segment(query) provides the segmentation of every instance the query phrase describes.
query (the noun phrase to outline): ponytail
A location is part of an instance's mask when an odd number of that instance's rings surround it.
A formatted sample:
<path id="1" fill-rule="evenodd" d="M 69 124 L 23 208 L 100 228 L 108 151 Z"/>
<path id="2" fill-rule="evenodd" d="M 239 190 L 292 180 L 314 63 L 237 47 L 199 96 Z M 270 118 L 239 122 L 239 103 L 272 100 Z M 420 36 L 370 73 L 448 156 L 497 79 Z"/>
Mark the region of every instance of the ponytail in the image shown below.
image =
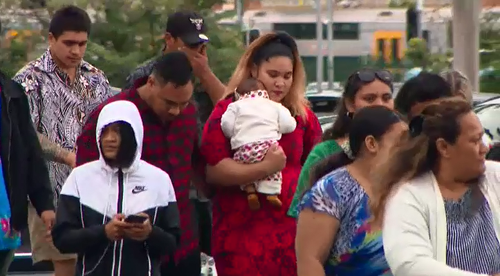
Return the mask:
<path id="1" fill-rule="evenodd" d="M 334 170 L 348 165 L 352 163 L 353 159 L 349 158 L 347 154 L 343 150 L 342 152 L 332 155 L 325 159 L 320 162 L 313 167 L 310 175 L 309 188 L 310 188 L 320 179 L 326 175 Z"/>

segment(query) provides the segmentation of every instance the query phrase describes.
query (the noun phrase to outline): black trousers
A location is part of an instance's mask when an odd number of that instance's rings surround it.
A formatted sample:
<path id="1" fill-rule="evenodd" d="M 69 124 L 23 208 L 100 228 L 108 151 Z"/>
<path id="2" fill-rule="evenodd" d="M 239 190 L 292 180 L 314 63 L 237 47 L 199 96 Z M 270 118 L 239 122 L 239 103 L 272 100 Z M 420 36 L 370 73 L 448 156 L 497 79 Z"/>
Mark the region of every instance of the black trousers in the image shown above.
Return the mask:
<path id="1" fill-rule="evenodd" d="M 212 221 L 212 217 L 211 202 L 202 202 L 198 200 L 192 200 L 195 207 L 197 222 L 198 222 L 199 238 L 199 245 L 201 252 L 211 256 L 211 241 Z"/>
<path id="2" fill-rule="evenodd" d="M 10 265 L 13 260 L 14 256 L 14 250 L 1 250 L 0 253 L 0 276 L 7 276 L 8 270 Z"/>
<path id="3" fill-rule="evenodd" d="M 162 264 L 160 270 L 162 276 L 200 276 L 201 272 L 201 265 L 200 250 L 195 250 L 190 254 L 176 264 L 174 260 L 170 260 L 167 262 Z"/>

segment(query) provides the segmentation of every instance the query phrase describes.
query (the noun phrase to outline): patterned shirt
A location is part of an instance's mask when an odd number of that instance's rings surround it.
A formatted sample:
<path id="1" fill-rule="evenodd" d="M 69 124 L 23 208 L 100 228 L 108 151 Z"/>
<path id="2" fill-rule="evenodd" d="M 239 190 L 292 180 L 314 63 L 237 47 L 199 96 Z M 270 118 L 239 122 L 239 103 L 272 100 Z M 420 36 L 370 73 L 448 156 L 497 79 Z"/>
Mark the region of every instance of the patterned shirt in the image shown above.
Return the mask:
<path id="1" fill-rule="evenodd" d="M 196 110 L 192 103 L 188 105 L 179 116 L 167 124 L 163 124 L 155 113 L 142 99 L 137 92 L 137 87 L 144 85 L 147 79 L 143 78 L 136 83 L 136 87 L 118 94 L 109 99 L 98 107 L 90 117 L 77 141 L 77 166 L 97 159 L 99 155 L 96 140 L 96 124 L 101 108 L 108 103 L 120 100 L 126 100 L 135 104 L 140 112 L 144 127 L 144 138 L 141 159 L 167 172 L 170 176 L 175 190 L 178 207 L 180 214 L 182 232 L 180 245 L 176 254 L 176 260 L 181 259 L 192 252 L 198 245 L 198 239 L 196 233 L 196 224 L 193 217 L 194 210 L 189 197 L 189 185 L 194 171 L 202 173 L 205 167 L 203 160 L 198 150 L 198 136 Z"/>
<path id="2" fill-rule="evenodd" d="M 38 132 L 46 136 L 51 141 L 70 151 L 74 151 L 77 138 L 89 114 L 101 103 L 112 95 L 108 81 L 103 72 L 83 60 L 78 68 L 75 80 L 71 82 L 69 76 L 58 68 L 48 49 L 41 57 L 29 63 L 17 73 L 14 79 L 24 87 L 29 101 L 32 119 Z M 71 171 L 69 166 L 49 161 L 48 165 L 49 173 L 54 190 L 54 198 L 56 202 L 63 184 Z"/>
<path id="3" fill-rule="evenodd" d="M 447 265 L 456 268 L 466 271 L 479 274 L 495 275 L 500 272 L 500 246 L 493 225 L 493 215 L 487 200 L 483 197 L 480 206 L 474 206 L 474 196 L 471 188 L 460 200 L 456 201 L 450 200 L 444 200 L 447 226 L 447 242 L 446 259 Z"/>
<path id="4" fill-rule="evenodd" d="M 199 129 L 199 133 L 201 134 L 205 123 L 208 119 L 214 107 L 214 106 L 208 94 L 204 91 L 202 86 L 197 82 L 195 82 L 195 90 L 193 96 L 194 101 L 196 105 L 198 119 L 197 124 Z M 135 84 L 137 80 L 147 77 L 152 73 L 157 57 L 147 61 L 142 65 L 137 68 L 134 72 L 127 77 L 126 82 L 124 89 L 128 89 L 132 88 Z M 191 185 L 190 197 L 199 199 L 201 201 L 207 201 L 207 199 L 197 192 L 193 185 Z"/>
<path id="5" fill-rule="evenodd" d="M 329 215 L 339 221 L 340 225 L 328 258 L 324 265 L 326 276 L 349 276 L 353 275 L 364 276 L 387 276 L 392 275 L 384 255 L 381 231 L 372 229 L 369 223 L 370 215 L 368 203 L 369 198 L 365 191 L 350 174 L 347 169 L 343 167 L 333 171 L 319 180 L 304 196 L 299 210 L 306 208 Z"/>

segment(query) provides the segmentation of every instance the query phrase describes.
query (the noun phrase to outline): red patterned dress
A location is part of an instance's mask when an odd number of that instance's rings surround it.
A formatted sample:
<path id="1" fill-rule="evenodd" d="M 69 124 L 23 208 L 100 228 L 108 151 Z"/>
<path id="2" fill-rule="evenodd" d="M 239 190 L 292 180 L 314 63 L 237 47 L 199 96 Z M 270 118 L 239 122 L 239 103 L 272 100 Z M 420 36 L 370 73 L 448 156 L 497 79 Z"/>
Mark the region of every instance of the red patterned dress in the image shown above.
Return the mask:
<path id="1" fill-rule="evenodd" d="M 297 275 L 294 243 L 296 230 L 296 220 L 286 214 L 294 194 L 301 167 L 310 151 L 320 139 L 322 131 L 316 116 L 309 109 L 307 121 L 297 116 L 297 126 L 294 132 L 283 135 L 279 142 L 287 157 L 287 163 L 285 168 L 282 172 L 283 177 L 282 190 L 280 198 L 284 206 L 279 210 L 272 206 L 260 195 L 261 208 L 257 211 L 251 211 L 248 206 L 246 194 L 242 192 L 240 186 L 217 188 L 213 200 L 213 217 L 212 250 L 219 276 L 292 276 Z M 221 117 L 233 99 L 225 99 L 218 103 L 205 126 L 202 139 L 201 151 L 209 165 L 215 165 L 224 159 L 233 157 L 229 141 L 224 135 L 220 125 Z"/>

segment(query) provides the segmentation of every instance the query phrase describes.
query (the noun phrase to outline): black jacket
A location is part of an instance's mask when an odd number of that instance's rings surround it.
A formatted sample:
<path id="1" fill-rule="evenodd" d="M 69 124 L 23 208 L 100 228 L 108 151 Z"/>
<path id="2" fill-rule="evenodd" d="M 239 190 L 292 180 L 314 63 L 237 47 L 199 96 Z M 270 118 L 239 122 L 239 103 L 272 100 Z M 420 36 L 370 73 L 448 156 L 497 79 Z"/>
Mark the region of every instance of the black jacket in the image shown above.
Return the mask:
<path id="1" fill-rule="evenodd" d="M 27 225 L 27 215 L 28 197 L 40 216 L 43 211 L 50 210 L 54 210 L 53 199 L 53 193 L 50 182 L 48 172 L 44 159 L 41 147 L 30 116 L 29 104 L 26 96 L 21 86 L 0 72 L 1 105 L 0 140 L 1 148 L 0 153 L 5 182 L 10 201 L 12 214 L 11 223 L 15 230 L 20 231 L 24 229 Z"/>
<path id="2" fill-rule="evenodd" d="M 86 163 L 74 169 L 68 177 L 62 189 L 57 207 L 56 222 L 52 230 L 53 243 L 61 253 L 77 253 L 78 257 L 75 275 L 84 276 L 160 276 L 160 258 L 174 253 L 180 238 L 180 219 L 173 184 L 168 174 L 160 169 L 140 159 L 143 141 L 143 126 L 141 116 L 135 105 L 127 101 L 116 101 L 105 105 L 99 115 L 96 128 L 100 134 L 107 125 L 119 122 L 126 122 L 133 128 L 133 134 L 120 130 L 121 139 L 117 158 L 127 158 L 132 160 L 121 159 L 120 164 L 133 164 L 120 170 L 105 163 L 101 150 L 99 160 Z M 117 241 L 108 240 L 104 226 L 117 214 L 132 215 L 145 212 L 150 218 L 152 230 L 147 239 L 141 242 L 126 237 Z M 125 142 L 135 139 L 138 145 L 134 148 Z M 132 150 L 131 154 L 120 154 Z"/>

